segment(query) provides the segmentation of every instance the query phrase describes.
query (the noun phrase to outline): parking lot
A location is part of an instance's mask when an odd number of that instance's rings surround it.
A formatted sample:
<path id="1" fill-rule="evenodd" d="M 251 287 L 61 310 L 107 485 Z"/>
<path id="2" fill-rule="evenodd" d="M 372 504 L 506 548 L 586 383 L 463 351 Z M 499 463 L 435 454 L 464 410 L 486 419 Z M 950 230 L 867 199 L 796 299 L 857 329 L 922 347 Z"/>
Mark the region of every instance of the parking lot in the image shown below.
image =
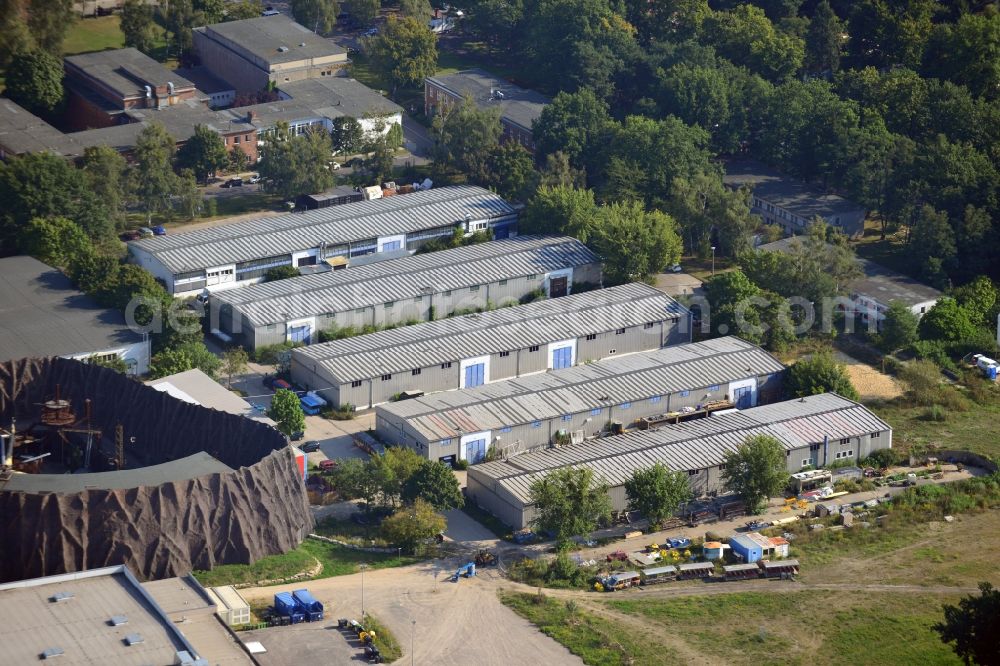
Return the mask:
<path id="1" fill-rule="evenodd" d="M 254 655 L 261 666 L 286 666 L 290 664 L 317 663 L 317 657 L 321 657 L 320 663 L 329 664 L 343 664 L 356 660 L 360 660 L 361 650 L 356 640 L 349 641 L 354 637 L 337 629 L 336 618 L 327 615 L 322 622 L 304 623 L 282 627 L 275 627 L 239 633 L 239 637 L 245 643 L 256 641 L 260 642 L 267 652 Z"/>

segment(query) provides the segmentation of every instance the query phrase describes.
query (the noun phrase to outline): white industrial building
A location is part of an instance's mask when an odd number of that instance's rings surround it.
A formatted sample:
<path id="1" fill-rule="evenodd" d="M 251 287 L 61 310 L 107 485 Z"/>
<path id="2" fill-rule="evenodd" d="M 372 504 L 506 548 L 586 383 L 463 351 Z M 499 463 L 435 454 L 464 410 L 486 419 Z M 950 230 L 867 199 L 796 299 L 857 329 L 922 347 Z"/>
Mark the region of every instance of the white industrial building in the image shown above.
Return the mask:
<path id="1" fill-rule="evenodd" d="M 892 447 L 892 428 L 862 405 L 830 392 L 672 425 L 592 440 L 581 444 L 544 450 L 469 467 L 467 491 L 470 500 L 517 530 L 528 525 L 536 513 L 531 498 L 531 484 L 555 470 L 570 467 L 591 469 L 596 480 L 608 484 L 613 511 L 629 509 L 623 483 L 637 470 L 661 463 L 673 471 L 687 472 L 694 496 L 714 496 L 722 491 L 722 471 L 726 453 L 734 451 L 751 436 L 770 435 L 780 441 L 786 452 L 787 468 L 791 475 L 807 465 L 825 465 L 836 461 L 865 459 L 874 451 Z"/>
<path id="2" fill-rule="evenodd" d="M 261 282 L 269 269 L 281 266 L 312 266 L 336 259 L 416 249 L 431 239 L 452 237 L 457 229 L 464 234 L 490 230 L 498 238 L 508 237 L 516 231 L 517 210 L 496 194 L 476 186 L 454 186 L 297 213 L 237 222 L 173 235 L 157 236 L 128 243 L 131 260 L 147 270 L 164 283 L 169 293 L 180 296 L 193 296 L 205 290 L 213 292 Z"/>
<path id="3" fill-rule="evenodd" d="M 552 445 L 557 440 L 581 441 L 618 428 L 626 428 L 646 417 L 697 411 L 710 402 L 728 400 L 741 409 L 777 399 L 785 366 L 761 348 L 731 336 L 612 358 L 551 373 L 540 374 L 488 384 L 471 389 L 442 392 L 376 407 L 376 433 L 385 444 L 410 447 L 432 460 L 480 462 L 492 448 L 496 454 L 508 456 Z"/>
<path id="4" fill-rule="evenodd" d="M 349 404 L 362 409 L 387 402 L 404 393 L 425 393 L 474 387 L 483 384 L 583 364 L 611 356 L 651 350 L 691 341 L 690 313 L 673 299 L 654 288 L 640 282 L 485 312 L 463 315 L 295 349 L 291 358 L 291 374 L 295 383 L 308 389 L 314 388 L 335 405 Z"/>
<path id="5" fill-rule="evenodd" d="M 598 257 L 578 240 L 568 237 L 523 236 L 416 255 L 339 270 L 298 277 L 213 294 L 209 302 L 211 315 L 222 332 L 250 349 L 289 341 L 309 344 L 318 341 L 320 331 L 341 328 L 383 327 L 447 317 L 457 312 L 468 312 L 512 305 L 540 290 L 548 298 L 572 294 L 574 284 L 600 285 L 602 268 Z"/>

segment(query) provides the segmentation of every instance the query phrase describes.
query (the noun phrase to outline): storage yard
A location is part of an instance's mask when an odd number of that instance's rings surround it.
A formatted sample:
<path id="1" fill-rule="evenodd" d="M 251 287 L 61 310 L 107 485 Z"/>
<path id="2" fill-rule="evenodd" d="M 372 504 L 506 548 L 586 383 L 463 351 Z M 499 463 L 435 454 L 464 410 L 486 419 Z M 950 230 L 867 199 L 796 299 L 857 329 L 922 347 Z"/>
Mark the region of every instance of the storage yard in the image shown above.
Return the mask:
<path id="1" fill-rule="evenodd" d="M 645 417 L 663 415 L 667 421 L 705 414 L 706 406 L 749 407 L 776 399 L 784 366 L 760 348 L 733 336 L 608 359 L 593 364 L 457 391 L 446 392 L 376 407 L 376 431 L 385 443 L 411 447 L 431 459 L 480 461 L 492 447 L 505 456 L 557 444 L 579 443 L 602 432 L 622 431 Z"/>
<path id="2" fill-rule="evenodd" d="M 676 301 L 647 285 L 637 283 L 532 303 L 527 305 L 459 316 L 306 347 L 292 351 L 291 378 L 304 387 L 324 387 L 318 391 L 335 405 L 350 404 L 362 408 L 387 402 L 404 393 L 411 395 L 463 388 L 604 359 L 612 347 L 621 355 L 690 341 L 690 314 Z"/>

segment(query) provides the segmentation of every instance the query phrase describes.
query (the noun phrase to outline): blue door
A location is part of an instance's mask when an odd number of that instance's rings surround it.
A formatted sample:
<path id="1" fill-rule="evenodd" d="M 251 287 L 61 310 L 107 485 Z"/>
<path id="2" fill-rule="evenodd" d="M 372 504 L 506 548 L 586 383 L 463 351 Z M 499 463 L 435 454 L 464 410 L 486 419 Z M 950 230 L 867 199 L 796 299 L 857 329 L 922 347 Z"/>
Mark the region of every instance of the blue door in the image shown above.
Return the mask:
<path id="1" fill-rule="evenodd" d="M 572 347 L 555 348 L 552 352 L 552 369 L 560 369 L 567 368 L 572 366 Z"/>
<path id="2" fill-rule="evenodd" d="M 478 364 L 466 366 L 465 371 L 465 388 L 470 388 L 479 386 L 485 384 L 484 375 L 484 364 Z"/>
<path id="3" fill-rule="evenodd" d="M 465 443 L 466 451 L 466 458 L 468 462 L 473 464 L 482 462 L 486 455 L 486 439 L 479 439 L 477 440 L 469 441 Z"/>
<path id="4" fill-rule="evenodd" d="M 290 340 L 293 342 L 299 342 L 308 345 L 311 341 L 311 329 L 307 324 L 306 326 L 292 327 L 290 330 Z"/>
<path id="5" fill-rule="evenodd" d="M 382 252 L 386 252 L 401 249 L 402 245 L 401 241 L 395 241 L 387 242 L 382 245 Z"/>
<path id="6" fill-rule="evenodd" d="M 501 225 L 503 226 L 494 227 L 494 239 L 505 239 L 510 237 L 511 225 Z"/>
<path id="7" fill-rule="evenodd" d="M 737 408 L 744 409 L 752 407 L 752 387 L 742 387 L 734 390 L 733 400 Z"/>

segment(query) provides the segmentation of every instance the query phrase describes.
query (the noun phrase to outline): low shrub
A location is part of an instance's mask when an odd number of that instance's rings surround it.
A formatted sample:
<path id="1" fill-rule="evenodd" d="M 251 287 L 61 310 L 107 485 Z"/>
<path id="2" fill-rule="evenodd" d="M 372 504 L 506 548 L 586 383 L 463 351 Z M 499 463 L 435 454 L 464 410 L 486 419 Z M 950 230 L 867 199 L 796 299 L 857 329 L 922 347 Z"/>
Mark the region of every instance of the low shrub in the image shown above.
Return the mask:
<path id="1" fill-rule="evenodd" d="M 938 422 L 943 422 L 947 420 L 947 412 L 943 407 L 937 404 L 933 404 L 926 409 L 922 414 L 922 418 L 927 421 Z"/>

